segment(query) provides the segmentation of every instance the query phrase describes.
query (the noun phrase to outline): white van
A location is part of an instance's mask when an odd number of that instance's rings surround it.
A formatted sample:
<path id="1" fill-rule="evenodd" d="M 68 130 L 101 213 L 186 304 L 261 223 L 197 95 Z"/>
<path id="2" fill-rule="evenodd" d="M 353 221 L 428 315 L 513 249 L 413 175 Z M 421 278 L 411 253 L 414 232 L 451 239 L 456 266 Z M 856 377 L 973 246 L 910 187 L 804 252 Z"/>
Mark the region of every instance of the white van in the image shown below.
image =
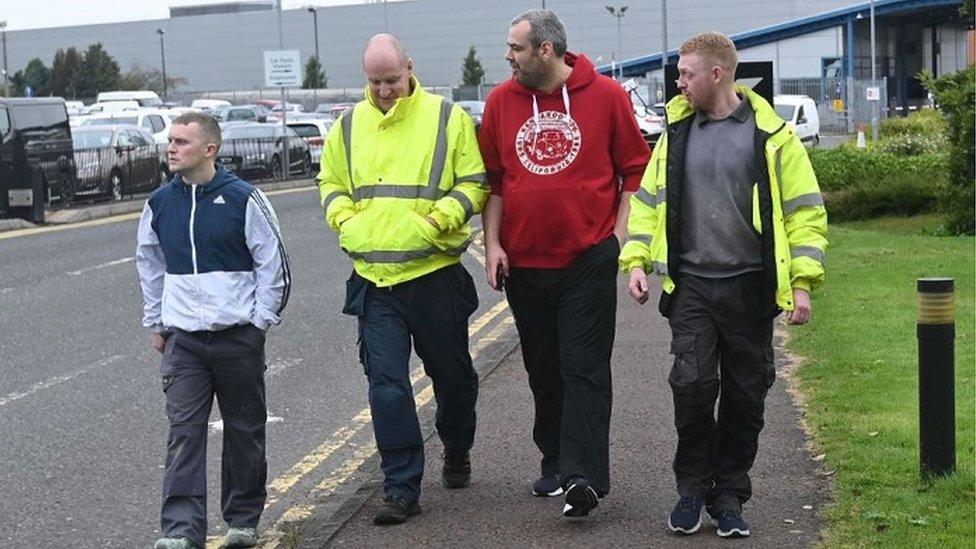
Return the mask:
<path id="1" fill-rule="evenodd" d="M 151 91 L 113 91 L 109 92 L 100 92 L 97 97 L 97 102 L 101 103 L 119 101 L 136 101 L 140 107 L 149 107 L 158 108 L 163 106 L 163 102 L 155 92 Z"/>
<path id="2" fill-rule="evenodd" d="M 217 99 L 197 99 L 192 101 L 190 108 L 196 110 L 207 112 L 214 110 L 221 107 L 228 107 L 232 105 L 229 101 Z"/>
<path id="3" fill-rule="evenodd" d="M 172 122 L 167 110 L 143 109 L 137 110 L 117 111 L 89 115 L 80 125 L 85 126 L 92 126 L 97 125 L 108 126 L 122 124 L 135 125 L 140 127 L 153 136 L 154 142 L 161 145 L 168 143 L 168 137 Z"/>
<path id="4" fill-rule="evenodd" d="M 794 126 L 797 134 L 803 143 L 813 146 L 819 145 L 820 139 L 819 135 L 820 125 L 819 115 L 816 104 L 808 95 L 779 95 L 774 97 L 774 106 L 776 113 L 788 123 Z"/>

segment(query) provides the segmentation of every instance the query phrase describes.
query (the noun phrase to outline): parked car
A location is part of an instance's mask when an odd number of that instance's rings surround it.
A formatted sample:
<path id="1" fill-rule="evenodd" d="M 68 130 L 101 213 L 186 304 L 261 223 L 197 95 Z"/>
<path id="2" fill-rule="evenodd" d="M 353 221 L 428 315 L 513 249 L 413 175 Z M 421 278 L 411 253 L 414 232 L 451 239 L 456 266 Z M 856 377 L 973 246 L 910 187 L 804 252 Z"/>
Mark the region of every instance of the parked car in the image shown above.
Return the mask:
<path id="1" fill-rule="evenodd" d="M 631 79 L 621 83 L 622 88 L 629 93 L 636 121 L 641 134 L 649 148 L 653 149 L 664 130 L 664 107 L 663 102 L 653 106 L 648 104 L 639 92 L 640 86 L 636 80 Z"/>
<path id="2" fill-rule="evenodd" d="M 166 166 L 160 155 L 160 148 L 154 143 L 152 135 L 136 125 L 116 125 L 79 126 L 73 133 L 74 156 L 77 167 L 77 184 L 76 195 L 102 196 L 117 201 L 137 191 L 152 190 L 167 178 Z"/>
<path id="3" fill-rule="evenodd" d="M 171 112 L 163 110 L 140 109 L 136 111 L 126 111 L 92 115 L 82 122 L 81 126 L 116 125 L 135 125 L 141 127 L 152 135 L 154 142 L 161 145 L 168 144 L 169 131 L 172 125 Z"/>
<path id="4" fill-rule="evenodd" d="M 335 119 L 329 118 L 304 118 L 293 120 L 289 118 L 287 122 L 288 127 L 292 129 L 307 142 L 309 149 L 313 166 L 318 169 L 323 151 L 324 140 L 333 124 Z"/>
<path id="5" fill-rule="evenodd" d="M 274 120 L 280 120 L 285 113 L 288 117 L 305 112 L 303 106 L 297 103 L 285 103 L 283 108 L 281 102 L 271 107 L 268 117 Z"/>
<path id="6" fill-rule="evenodd" d="M 191 102 L 190 109 L 208 112 L 218 108 L 231 106 L 230 101 L 215 99 L 196 99 Z"/>
<path id="7" fill-rule="evenodd" d="M 332 106 L 329 112 L 331 115 L 337 119 L 344 112 L 349 109 L 353 108 L 356 105 L 353 103 L 339 103 Z"/>
<path id="8" fill-rule="evenodd" d="M 227 124 L 222 131 L 223 143 L 217 157 L 217 162 L 226 168 L 242 175 L 250 174 L 277 178 L 283 176 L 282 139 L 287 134 L 289 154 L 289 174 L 308 174 L 311 170 L 312 161 L 308 144 L 290 127 L 284 129 L 279 125 L 252 123 Z"/>
<path id="9" fill-rule="evenodd" d="M 120 101 L 98 102 L 92 104 L 89 108 L 89 114 L 95 114 L 111 112 L 126 111 L 133 111 L 138 110 L 141 108 L 138 102 L 134 101 L 126 101 L 118 100 Z"/>
<path id="10" fill-rule="evenodd" d="M 819 113 L 816 104 L 813 99 L 805 95 L 779 95 L 774 97 L 774 107 L 776 111 L 786 122 L 794 127 L 801 141 L 812 146 L 818 146 L 820 141 L 819 133 L 820 127 Z"/>
<path id="11" fill-rule="evenodd" d="M 36 204 L 50 203 L 53 197 L 70 202 L 74 186 L 75 164 L 72 152 L 72 133 L 63 99 L 58 98 L 0 98 L 0 217 L 7 216 L 11 207 L 32 207 Z M 31 184 L 35 177 L 43 178 L 43 196 L 36 196 L 30 192 Z"/>
<path id="12" fill-rule="evenodd" d="M 221 107 L 213 110 L 211 113 L 219 122 L 234 122 L 239 121 L 262 122 L 266 122 L 268 117 L 268 109 L 260 105 L 241 105 L 237 106 Z"/>
<path id="13" fill-rule="evenodd" d="M 122 101 L 135 101 L 141 107 L 150 107 L 157 108 L 163 106 L 163 102 L 156 93 L 152 91 L 141 90 L 139 91 L 118 91 L 102 92 L 97 95 L 96 101 L 100 103 Z"/>
<path id="14" fill-rule="evenodd" d="M 66 110 L 69 116 L 82 115 L 88 114 L 89 110 L 82 101 L 65 101 Z"/>
<path id="15" fill-rule="evenodd" d="M 464 110 L 471 117 L 474 122 L 476 129 L 480 129 L 484 112 L 485 102 L 481 101 L 458 101 L 456 104 Z"/>

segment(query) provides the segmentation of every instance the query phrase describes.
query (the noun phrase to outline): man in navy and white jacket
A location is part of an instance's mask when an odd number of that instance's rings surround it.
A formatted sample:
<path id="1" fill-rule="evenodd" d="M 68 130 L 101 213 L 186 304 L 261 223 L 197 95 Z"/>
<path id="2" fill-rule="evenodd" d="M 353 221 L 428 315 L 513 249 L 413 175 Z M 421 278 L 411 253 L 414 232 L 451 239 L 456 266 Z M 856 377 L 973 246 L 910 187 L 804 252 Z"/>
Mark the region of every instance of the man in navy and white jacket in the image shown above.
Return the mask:
<path id="1" fill-rule="evenodd" d="M 152 346 L 162 354 L 161 376 L 170 426 L 163 489 L 161 524 L 163 537 L 156 542 L 155 549 L 187 549 L 206 546 L 206 450 L 209 416 L 215 393 L 223 421 L 221 509 L 229 528 L 226 547 L 250 547 L 257 543 L 256 530 L 266 497 L 264 345 L 266 329 L 278 322 L 289 297 L 290 275 L 276 216 L 264 193 L 214 163 L 221 141 L 219 128 L 213 117 L 200 113 L 186 113 L 174 119 L 169 138 L 168 161 L 175 178 L 149 196 L 139 225 L 136 257 L 144 301 L 144 325 L 152 331 Z"/>

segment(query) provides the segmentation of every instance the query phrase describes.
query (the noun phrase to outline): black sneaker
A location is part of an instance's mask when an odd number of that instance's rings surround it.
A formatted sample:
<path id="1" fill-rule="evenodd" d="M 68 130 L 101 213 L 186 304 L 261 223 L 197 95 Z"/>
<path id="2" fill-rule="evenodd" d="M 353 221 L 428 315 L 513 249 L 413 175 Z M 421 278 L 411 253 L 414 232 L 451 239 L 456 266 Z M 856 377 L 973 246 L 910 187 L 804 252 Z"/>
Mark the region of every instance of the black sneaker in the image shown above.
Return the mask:
<path id="1" fill-rule="evenodd" d="M 421 508 L 418 502 L 408 503 L 399 498 L 393 497 L 386 497 L 382 505 L 377 510 L 374 515 L 373 522 L 377 525 L 389 525 L 400 524 L 406 521 L 409 517 L 417 515 L 421 513 Z"/>
<path id="2" fill-rule="evenodd" d="M 575 477 L 570 481 L 566 490 L 565 503 L 562 516 L 571 518 L 586 517 L 592 509 L 598 506 L 598 496 L 596 492 L 585 478 L 581 477 Z"/>
<path id="3" fill-rule="evenodd" d="M 471 468 L 469 456 L 468 452 L 458 453 L 449 452 L 445 451 L 443 455 L 442 482 L 443 486 L 447 488 L 462 488 L 468 486 L 470 482 Z"/>
<path id="4" fill-rule="evenodd" d="M 563 494 L 562 478 L 560 474 L 544 474 L 534 483 L 532 491 L 533 495 L 539 497 L 555 497 Z"/>
<path id="5" fill-rule="evenodd" d="M 747 522 L 743 520 L 740 512 L 732 509 L 724 509 L 708 513 L 715 520 L 717 527 L 717 535 L 724 538 L 731 538 L 748 537 L 750 533 Z"/>
<path id="6" fill-rule="evenodd" d="M 682 496 L 669 515 L 668 524 L 669 529 L 673 532 L 688 535 L 693 534 L 698 531 L 701 525 L 701 512 L 703 503 L 701 498 Z"/>

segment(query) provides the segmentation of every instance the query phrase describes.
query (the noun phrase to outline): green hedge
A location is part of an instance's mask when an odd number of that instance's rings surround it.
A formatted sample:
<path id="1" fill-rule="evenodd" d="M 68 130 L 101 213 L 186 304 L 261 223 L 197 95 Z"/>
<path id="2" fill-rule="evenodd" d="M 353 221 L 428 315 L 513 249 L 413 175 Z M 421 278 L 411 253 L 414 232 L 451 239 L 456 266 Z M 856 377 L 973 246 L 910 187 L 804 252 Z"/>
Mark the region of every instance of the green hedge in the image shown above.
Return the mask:
<path id="1" fill-rule="evenodd" d="M 897 148 L 910 146 L 919 149 L 926 146 L 914 144 L 904 145 L 910 141 L 906 141 L 886 144 L 882 141 L 868 149 L 862 150 L 847 144 L 831 149 L 813 148 L 808 153 L 822 191 L 832 191 L 862 187 L 885 187 L 896 177 L 902 182 L 906 177 L 933 186 L 940 184 L 946 180 L 948 172 L 948 157 L 944 151 L 907 155 Z"/>
<path id="2" fill-rule="evenodd" d="M 941 187 L 911 175 L 894 175 L 879 184 L 873 185 L 860 185 L 831 191 L 823 193 L 826 208 L 831 222 L 851 221 L 891 215 L 900 216 L 909 216 L 932 212 L 937 208 Z"/>
<path id="3" fill-rule="evenodd" d="M 906 117 L 891 117 L 880 122 L 879 129 L 880 137 L 883 139 L 900 136 L 928 136 L 945 140 L 948 133 L 948 124 L 945 117 L 936 109 L 923 109 L 910 114 Z"/>

